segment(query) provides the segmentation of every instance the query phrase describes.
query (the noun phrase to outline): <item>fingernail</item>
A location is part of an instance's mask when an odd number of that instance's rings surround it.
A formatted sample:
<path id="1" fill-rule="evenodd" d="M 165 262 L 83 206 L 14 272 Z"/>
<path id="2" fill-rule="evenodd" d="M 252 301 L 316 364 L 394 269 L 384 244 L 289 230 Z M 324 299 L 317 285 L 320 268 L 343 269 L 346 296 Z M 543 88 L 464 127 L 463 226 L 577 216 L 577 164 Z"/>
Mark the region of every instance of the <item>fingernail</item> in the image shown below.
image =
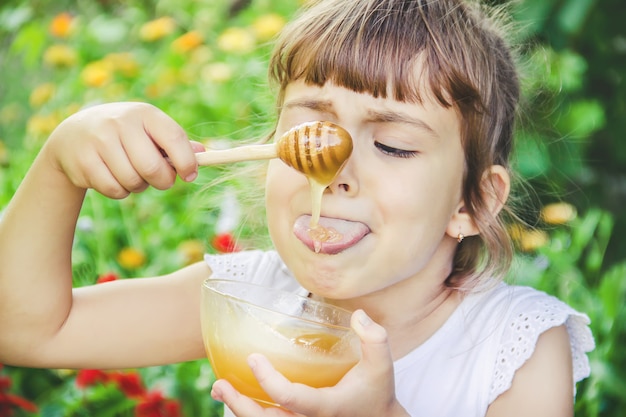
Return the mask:
<path id="1" fill-rule="evenodd" d="M 211 393 L 211 397 L 215 400 L 220 401 L 222 401 L 223 397 L 222 398 L 222 393 L 220 389 L 216 387 L 212 387 Z"/>
<path id="2" fill-rule="evenodd" d="M 247 361 L 250 368 L 254 370 L 256 368 L 257 364 L 257 362 L 255 358 L 253 357 L 248 357 Z"/>
<path id="3" fill-rule="evenodd" d="M 196 171 L 183 178 L 186 182 L 190 182 L 194 181 L 197 177 L 198 176 L 198 172 Z"/>
<path id="4" fill-rule="evenodd" d="M 373 322 L 371 318 L 362 310 L 359 310 L 359 314 L 358 319 L 359 323 L 363 326 L 366 327 L 372 324 Z"/>

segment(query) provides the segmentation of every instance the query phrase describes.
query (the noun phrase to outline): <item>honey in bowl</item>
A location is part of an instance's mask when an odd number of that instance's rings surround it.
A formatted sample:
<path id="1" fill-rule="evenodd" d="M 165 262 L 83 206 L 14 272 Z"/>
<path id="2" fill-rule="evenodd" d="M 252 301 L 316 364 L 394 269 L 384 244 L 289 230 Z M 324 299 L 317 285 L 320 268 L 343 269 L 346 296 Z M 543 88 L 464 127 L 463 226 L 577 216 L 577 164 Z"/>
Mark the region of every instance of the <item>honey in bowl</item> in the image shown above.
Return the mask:
<path id="1" fill-rule="evenodd" d="M 204 282 L 202 293 L 202 330 L 206 351 L 216 376 L 227 380 L 241 393 L 254 399 L 262 405 L 275 406 L 274 402 L 261 388 L 248 365 L 246 359 L 252 353 L 263 353 L 276 369 L 291 381 L 305 384 L 316 388 L 334 386 L 360 358 L 359 339 L 349 326 L 351 312 L 295 294 L 235 281 L 210 279 Z"/>

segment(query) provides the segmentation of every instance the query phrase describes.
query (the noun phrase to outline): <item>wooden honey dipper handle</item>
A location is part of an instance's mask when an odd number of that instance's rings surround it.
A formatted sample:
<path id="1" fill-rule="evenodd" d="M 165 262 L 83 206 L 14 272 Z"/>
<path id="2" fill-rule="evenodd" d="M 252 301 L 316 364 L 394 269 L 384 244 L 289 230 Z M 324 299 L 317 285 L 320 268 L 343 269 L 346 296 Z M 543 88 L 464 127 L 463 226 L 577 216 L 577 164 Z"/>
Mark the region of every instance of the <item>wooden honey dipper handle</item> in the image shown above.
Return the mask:
<path id="1" fill-rule="evenodd" d="M 224 150 L 215 150 L 195 154 L 199 165 L 204 166 L 245 161 L 279 158 L 288 165 L 321 184 L 329 185 L 343 166 L 352 152 L 353 144 L 349 133 L 339 126 L 330 122 L 316 121 L 301 124 L 284 133 L 276 143 L 243 146 Z"/>
<path id="2" fill-rule="evenodd" d="M 220 150 L 213 150 L 205 152 L 196 153 L 196 158 L 200 166 L 206 166 L 230 163 L 257 160 L 278 158 L 277 147 L 275 143 L 267 143 L 269 144 L 240 146 L 235 148 Z"/>

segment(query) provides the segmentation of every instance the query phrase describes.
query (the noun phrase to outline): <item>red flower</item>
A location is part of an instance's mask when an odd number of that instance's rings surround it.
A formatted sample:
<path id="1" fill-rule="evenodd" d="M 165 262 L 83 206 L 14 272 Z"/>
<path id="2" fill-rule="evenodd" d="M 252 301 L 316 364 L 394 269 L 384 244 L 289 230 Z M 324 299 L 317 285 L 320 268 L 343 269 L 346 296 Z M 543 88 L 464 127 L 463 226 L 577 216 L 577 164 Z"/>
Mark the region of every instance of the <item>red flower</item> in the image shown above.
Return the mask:
<path id="1" fill-rule="evenodd" d="M 33 403 L 22 397 L 6 392 L 11 386 L 11 381 L 9 377 L 0 377 L 0 416 L 12 416 L 15 409 L 19 408 L 25 411 L 34 413 L 38 411 L 37 406 Z M 2 369 L 2 364 L 0 364 L 0 369 Z"/>
<path id="2" fill-rule="evenodd" d="M 142 401 L 138 403 L 135 409 L 135 417 L 181 417 L 180 410 L 180 404 L 174 400 L 164 398 L 161 392 L 157 391 L 153 391 L 146 394 Z"/>
<path id="3" fill-rule="evenodd" d="M 229 233 L 222 233 L 215 236 L 211 242 L 214 248 L 218 251 L 224 253 L 238 252 L 240 249 L 237 245 L 234 237 Z"/>
<path id="4" fill-rule="evenodd" d="M 126 373 L 119 373 L 111 375 L 111 379 L 116 383 L 118 387 L 127 397 L 132 398 L 139 398 L 143 397 L 146 393 L 143 383 L 139 374 L 135 372 L 130 372 Z"/>
<path id="5" fill-rule="evenodd" d="M 9 377 L 0 377 L 0 392 L 3 392 L 8 390 L 11 386 L 11 381 Z"/>
<path id="6" fill-rule="evenodd" d="M 38 411 L 37 406 L 33 403 L 19 396 L 8 393 L 0 393 L 0 416 L 12 416 L 15 408 L 19 408 L 25 411 L 34 413 Z"/>
<path id="7" fill-rule="evenodd" d="M 98 284 L 108 282 L 115 281 L 119 279 L 118 275 L 112 272 L 111 272 L 100 275 L 99 278 L 98 276 L 96 283 Z"/>
<path id="8" fill-rule="evenodd" d="M 100 383 L 108 382 L 110 380 L 110 376 L 106 372 L 99 370 L 85 369 L 87 370 L 80 370 L 77 374 L 75 382 L 79 388 L 84 389 L 95 384 Z"/>

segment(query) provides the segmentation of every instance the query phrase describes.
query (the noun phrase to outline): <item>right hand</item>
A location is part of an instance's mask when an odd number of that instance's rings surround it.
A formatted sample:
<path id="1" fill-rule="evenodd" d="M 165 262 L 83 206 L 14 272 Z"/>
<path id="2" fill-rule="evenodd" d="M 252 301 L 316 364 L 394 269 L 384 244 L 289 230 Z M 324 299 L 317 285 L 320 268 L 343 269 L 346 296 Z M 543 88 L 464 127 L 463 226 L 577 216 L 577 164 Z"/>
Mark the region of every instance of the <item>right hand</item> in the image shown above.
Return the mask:
<path id="1" fill-rule="evenodd" d="M 219 380 L 214 383 L 211 394 L 213 399 L 224 402 L 237 417 L 290 417 L 301 416 L 316 417 L 339 416 L 400 416 L 405 417 L 410 416 L 396 398 L 393 363 L 386 330 L 369 318 L 364 311 L 358 309 L 352 316 L 351 325 L 361 340 L 362 358 L 334 387 L 322 388 L 315 388 L 290 381 L 277 371 L 263 355 L 253 354 L 249 356 L 248 362 L 261 386 L 270 397 L 283 408 L 272 407 L 264 408 L 250 398 L 236 391 L 232 385 L 225 380 Z"/>
<path id="2" fill-rule="evenodd" d="M 92 188 L 111 198 L 120 199 L 134 193 L 144 191 L 149 185 L 162 190 L 170 188 L 174 183 L 177 175 L 189 183 L 197 177 L 198 166 L 194 153 L 203 151 L 204 147 L 200 143 L 189 141 L 185 132 L 180 125 L 158 108 L 146 103 L 129 102 L 99 105 L 82 110 L 63 121 L 52 133 L 43 151 L 49 158 L 53 166 L 63 172 L 73 185 L 80 188 Z"/>

